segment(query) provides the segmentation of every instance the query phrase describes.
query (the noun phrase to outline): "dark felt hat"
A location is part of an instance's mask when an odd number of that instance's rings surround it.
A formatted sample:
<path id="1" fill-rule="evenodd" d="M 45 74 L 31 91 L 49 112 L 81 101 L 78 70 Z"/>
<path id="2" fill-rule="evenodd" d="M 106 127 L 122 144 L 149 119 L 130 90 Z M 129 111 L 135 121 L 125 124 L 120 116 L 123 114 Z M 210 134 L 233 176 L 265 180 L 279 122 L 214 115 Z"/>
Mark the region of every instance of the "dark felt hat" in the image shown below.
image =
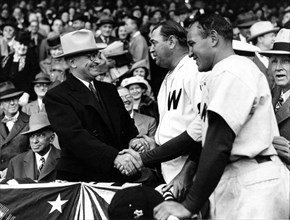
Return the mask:
<path id="1" fill-rule="evenodd" d="M 18 96 L 20 97 L 23 93 L 23 91 L 19 91 L 19 90 L 15 88 L 14 84 L 10 81 L 4 81 L 6 82 L 1 82 L 0 85 L 0 100 L 9 99 L 14 97 L 18 97 Z"/>
<path id="2" fill-rule="evenodd" d="M 109 220 L 118 219 L 153 219 L 153 211 L 154 207 L 164 201 L 163 196 L 153 188 L 148 187 L 144 186 L 134 186 L 136 187 L 131 187 L 123 189 L 117 192 L 114 196 L 109 206 L 108 210 Z"/>

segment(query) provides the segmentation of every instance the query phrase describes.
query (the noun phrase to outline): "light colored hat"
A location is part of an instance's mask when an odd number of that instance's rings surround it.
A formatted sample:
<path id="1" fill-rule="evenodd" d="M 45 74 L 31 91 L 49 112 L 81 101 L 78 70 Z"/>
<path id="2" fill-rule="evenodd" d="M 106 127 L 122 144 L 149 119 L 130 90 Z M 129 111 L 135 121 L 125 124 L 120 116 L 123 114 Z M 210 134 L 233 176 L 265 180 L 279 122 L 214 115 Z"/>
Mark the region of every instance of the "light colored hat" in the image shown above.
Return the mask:
<path id="1" fill-rule="evenodd" d="M 261 51 L 261 49 L 260 48 L 249 43 L 244 42 L 237 40 L 233 40 L 232 45 L 234 50 L 238 55 L 247 56 L 254 56 L 256 51 L 257 52 Z"/>
<path id="2" fill-rule="evenodd" d="M 123 87 L 127 87 L 133 84 L 140 84 L 144 86 L 145 86 L 146 91 L 149 87 L 149 83 L 148 85 L 147 79 L 146 81 L 143 77 L 138 76 L 134 76 L 132 77 L 126 78 L 121 82 L 121 86 Z"/>
<path id="3" fill-rule="evenodd" d="M 71 32 L 65 34 L 60 38 L 63 51 L 63 54 L 59 55 L 54 58 L 58 58 L 70 56 L 83 53 L 87 53 L 100 50 L 105 48 L 108 45 L 104 43 L 96 43 L 92 31 L 84 29 L 83 29 Z"/>
<path id="4" fill-rule="evenodd" d="M 289 6 L 285 8 L 283 12 L 283 14 L 285 14 L 289 12 L 290 12 L 290 6 Z"/>
<path id="5" fill-rule="evenodd" d="M 274 32 L 278 32 L 279 30 L 279 28 L 278 27 L 274 27 L 273 24 L 269 21 L 259 21 L 251 26 L 250 31 L 251 35 L 250 36 L 247 40 L 248 41 L 252 40 L 259 36 L 269 33 Z"/>
<path id="6" fill-rule="evenodd" d="M 27 135 L 31 133 L 35 132 L 46 127 L 51 126 L 51 125 L 48 119 L 46 112 L 40 112 L 31 115 L 29 121 L 29 130 L 25 132 L 23 132 L 20 134 Z"/>
<path id="7" fill-rule="evenodd" d="M 124 50 L 124 43 L 120 41 L 114 41 L 114 42 L 110 44 L 104 49 L 102 51 L 106 57 L 111 57 L 120 55 L 124 54 L 128 52 L 128 50 Z"/>
<path id="8" fill-rule="evenodd" d="M 275 39 L 275 41 L 272 50 L 265 51 L 259 52 L 261 54 L 266 56 L 270 56 L 274 54 L 281 55 L 290 55 L 290 29 L 288 29 L 282 28 L 278 33 Z"/>
<path id="9" fill-rule="evenodd" d="M 143 59 L 142 60 L 135 62 L 132 66 L 130 71 L 133 72 L 135 69 L 143 67 L 141 68 L 145 68 L 148 69 L 148 65 L 146 65 L 146 61 L 147 60 Z"/>

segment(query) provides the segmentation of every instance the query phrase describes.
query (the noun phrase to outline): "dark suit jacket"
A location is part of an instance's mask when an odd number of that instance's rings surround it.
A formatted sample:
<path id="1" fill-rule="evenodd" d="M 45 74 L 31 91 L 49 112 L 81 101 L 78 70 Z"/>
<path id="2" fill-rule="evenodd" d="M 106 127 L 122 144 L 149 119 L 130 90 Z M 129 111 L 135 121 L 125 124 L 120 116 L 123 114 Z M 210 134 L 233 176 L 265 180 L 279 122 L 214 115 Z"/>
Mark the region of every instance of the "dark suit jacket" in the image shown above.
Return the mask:
<path id="1" fill-rule="evenodd" d="M 125 177 L 114 168 L 114 160 L 120 150 L 127 148 L 130 140 L 135 137 L 138 133 L 133 121 L 125 109 L 123 103 L 118 94 L 115 86 L 111 84 L 94 81 L 95 88 L 98 89 L 104 105 L 108 114 L 104 114 L 92 93 L 85 85 L 71 74 L 69 74 L 67 80 L 47 92 L 44 101 L 49 120 L 54 130 L 58 135 L 61 148 L 61 158 L 57 166 L 59 173 L 65 172 L 70 173 L 76 177 L 72 180 L 79 181 L 117 181 Z M 60 178 L 57 173 L 57 178 Z"/>
<path id="2" fill-rule="evenodd" d="M 262 62 L 257 56 L 256 54 L 253 59 L 253 62 L 257 65 L 261 72 L 263 72 L 266 77 L 267 80 L 269 85 L 270 89 L 272 89 L 274 85 L 274 78 L 271 73 L 270 74 L 266 67 Z"/>
<path id="3" fill-rule="evenodd" d="M 35 160 L 35 155 L 33 151 L 31 150 L 28 151 L 16 156 L 10 160 L 8 167 L 6 178 L 8 179 L 23 178 L 29 178 L 33 180 L 37 180 L 39 182 L 50 182 L 55 180 L 56 175 L 56 171 L 55 169 L 57 161 L 60 156 L 60 150 L 56 149 L 53 145 L 52 148 L 48 156 L 41 173 L 40 174 L 38 178 L 37 177 L 37 164 Z"/>
<path id="4" fill-rule="evenodd" d="M 111 36 L 109 38 L 109 42 L 106 44 L 110 44 L 113 43 L 113 42 L 118 40 L 118 38 Z M 104 42 L 102 38 L 100 36 L 95 38 L 96 43 L 107 43 L 105 42 Z"/>
<path id="5" fill-rule="evenodd" d="M 275 115 L 276 115 L 276 117 L 280 133 L 280 136 L 282 136 L 286 138 L 288 140 L 290 140 L 290 98 L 288 98 L 278 110 Z M 272 91 L 272 103 L 274 107 L 275 108 L 281 93 L 281 88 L 280 88 L 277 86 L 276 85 Z"/>
<path id="6" fill-rule="evenodd" d="M 0 117 L 0 170 L 6 169 L 11 158 L 19 154 L 28 150 L 29 148 L 29 140 L 27 136 L 25 135 L 20 134 L 28 130 L 28 127 L 29 117 L 26 113 L 20 112 L 18 119 L 15 123 L 11 130 L 9 134 L 7 132 L 6 125 L 2 123 L 1 119 L 2 120 L 4 116 L 4 114 L 3 113 Z"/>
<path id="7" fill-rule="evenodd" d="M 156 134 L 157 125 L 156 120 L 152 117 L 143 114 L 137 113 L 139 112 L 134 112 L 133 116 L 136 128 L 137 127 L 140 135 L 146 135 L 150 137 L 154 138 L 155 132 Z"/>

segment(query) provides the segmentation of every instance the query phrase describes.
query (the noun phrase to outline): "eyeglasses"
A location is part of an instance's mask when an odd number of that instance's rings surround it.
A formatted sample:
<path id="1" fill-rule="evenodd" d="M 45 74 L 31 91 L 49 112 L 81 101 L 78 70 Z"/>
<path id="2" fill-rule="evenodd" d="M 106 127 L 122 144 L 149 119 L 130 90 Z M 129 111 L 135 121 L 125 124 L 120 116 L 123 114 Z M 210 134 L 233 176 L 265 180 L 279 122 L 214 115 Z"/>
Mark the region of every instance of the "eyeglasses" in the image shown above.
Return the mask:
<path id="1" fill-rule="evenodd" d="M 90 60 L 91 61 L 93 62 L 94 61 L 98 58 L 98 59 L 102 59 L 101 53 L 102 54 L 101 52 L 97 52 L 99 53 L 94 53 L 86 55 Z"/>

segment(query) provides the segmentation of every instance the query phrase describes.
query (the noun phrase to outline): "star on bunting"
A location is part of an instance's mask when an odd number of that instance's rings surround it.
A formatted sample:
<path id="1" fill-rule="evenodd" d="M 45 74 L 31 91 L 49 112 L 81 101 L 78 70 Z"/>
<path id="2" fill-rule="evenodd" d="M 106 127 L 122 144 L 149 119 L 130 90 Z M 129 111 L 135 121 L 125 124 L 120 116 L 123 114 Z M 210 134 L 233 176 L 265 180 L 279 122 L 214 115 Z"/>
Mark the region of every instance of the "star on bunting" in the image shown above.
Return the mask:
<path id="1" fill-rule="evenodd" d="M 56 210 L 57 210 L 61 213 L 62 213 L 62 209 L 61 206 L 69 200 L 61 200 L 60 194 L 59 192 L 57 199 L 54 201 L 48 201 L 48 204 L 49 202 L 52 206 L 51 210 L 50 210 L 49 214 Z"/>

